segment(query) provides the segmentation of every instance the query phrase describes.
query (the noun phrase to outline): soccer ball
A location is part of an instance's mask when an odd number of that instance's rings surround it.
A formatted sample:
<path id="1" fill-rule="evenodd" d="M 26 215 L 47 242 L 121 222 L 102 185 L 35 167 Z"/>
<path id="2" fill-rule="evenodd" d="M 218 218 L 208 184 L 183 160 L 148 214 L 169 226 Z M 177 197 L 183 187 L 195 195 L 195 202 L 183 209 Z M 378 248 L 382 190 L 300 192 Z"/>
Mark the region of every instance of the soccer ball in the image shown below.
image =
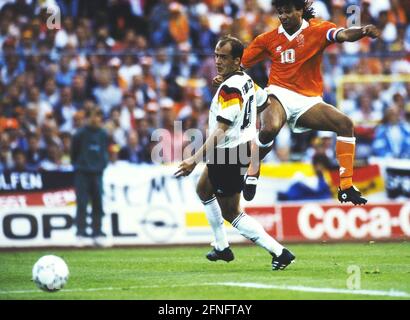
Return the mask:
<path id="1" fill-rule="evenodd" d="M 67 264 L 65 263 L 63 259 L 54 255 L 47 255 L 40 258 L 34 265 L 32 271 L 32 279 L 39 288 L 45 291 L 51 292 L 60 290 L 68 282 L 69 272 Z"/>

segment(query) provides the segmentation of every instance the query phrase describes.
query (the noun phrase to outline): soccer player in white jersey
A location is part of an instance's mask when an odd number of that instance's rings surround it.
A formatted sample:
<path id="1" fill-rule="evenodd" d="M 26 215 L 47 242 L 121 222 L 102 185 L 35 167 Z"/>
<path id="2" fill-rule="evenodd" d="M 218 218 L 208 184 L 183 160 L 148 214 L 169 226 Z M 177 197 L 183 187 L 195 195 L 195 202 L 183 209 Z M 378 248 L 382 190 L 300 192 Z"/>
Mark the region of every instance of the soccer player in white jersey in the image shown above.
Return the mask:
<path id="1" fill-rule="evenodd" d="M 207 165 L 200 178 L 197 187 L 197 193 L 204 205 L 206 214 L 213 231 L 215 239 L 215 247 L 206 255 L 210 261 L 223 260 L 229 262 L 235 258 L 230 248 L 224 226 L 224 219 L 231 223 L 242 235 L 268 251 L 272 256 L 272 270 L 282 270 L 294 260 L 295 256 L 269 235 L 257 221 L 241 210 L 240 205 L 240 196 L 244 183 L 244 177 L 250 161 L 250 143 L 256 134 L 256 127 L 257 111 L 263 110 L 268 104 L 268 97 L 266 92 L 257 86 L 249 76 L 240 69 L 244 46 L 239 40 L 229 35 L 220 39 L 215 48 L 215 61 L 217 72 L 223 79 L 212 101 L 209 118 L 209 130 L 210 134 L 200 149 L 191 157 L 183 161 L 175 174 L 177 177 L 189 175 L 194 169 L 197 163 L 207 157 Z"/>

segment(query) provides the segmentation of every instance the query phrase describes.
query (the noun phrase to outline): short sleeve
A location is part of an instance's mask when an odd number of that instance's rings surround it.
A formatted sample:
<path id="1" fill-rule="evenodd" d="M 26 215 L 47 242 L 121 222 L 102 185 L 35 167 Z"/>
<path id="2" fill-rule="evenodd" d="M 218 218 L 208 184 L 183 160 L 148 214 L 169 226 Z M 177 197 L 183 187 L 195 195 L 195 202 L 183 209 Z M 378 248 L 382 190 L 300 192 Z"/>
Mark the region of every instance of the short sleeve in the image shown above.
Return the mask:
<path id="1" fill-rule="evenodd" d="M 245 68 L 249 68 L 256 64 L 257 63 L 266 59 L 269 58 L 269 54 L 266 48 L 267 48 L 267 40 L 268 34 L 266 33 L 258 36 L 249 44 L 247 48 L 245 48 L 241 63 Z"/>
<path id="2" fill-rule="evenodd" d="M 337 28 L 335 24 L 331 22 L 325 21 L 322 23 L 322 27 L 321 29 L 323 34 L 327 45 L 337 42 L 336 39 L 337 33 L 345 29 L 343 28 Z"/>
<path id="3" fill-rule="evenodd" d="M 258 109 L 264 106 L 268 100 L 268 96 L 267 92 L 260 87 L 255 83 L 254 85 L 255 87 L 255 93 L 256 105 L 257 109 Z"/>
<path id="4" fill-rule="evenodd" d="M 220 107 L 217 116 L 217 121 L 225 123 L 231 125 L 234 121 L 236 117 L 240 112 L 242 108 L 243 100 L 242 96 L 241 91 L 237 88 L 230 87 L 226 85 L 223 85 L 219 92 L 218 97 L 218 103 Z"/>

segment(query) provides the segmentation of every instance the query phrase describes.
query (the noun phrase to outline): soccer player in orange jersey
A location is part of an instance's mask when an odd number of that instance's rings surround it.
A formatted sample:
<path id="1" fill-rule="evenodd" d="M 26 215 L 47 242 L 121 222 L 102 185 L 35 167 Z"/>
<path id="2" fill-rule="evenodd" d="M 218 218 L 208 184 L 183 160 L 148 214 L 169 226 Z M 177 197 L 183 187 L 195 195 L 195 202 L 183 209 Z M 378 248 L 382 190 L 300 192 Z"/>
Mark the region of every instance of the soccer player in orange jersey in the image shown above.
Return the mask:
<path id="1" fill-rule="evenodd" d="M 333 23 L 315 19 L 313 10 L 308 0 L 274 0 L 273 3 L 277 10 L 281 24 L 278 28 L 260 35 L 255 38 L 245 50 L 242 61 L 243 67 L 248 68 L 261 61 L 268 59 L 272 61 L 267 91 L 270 96 L 271 105 L 261 114 L 261 129 L 252 150 L 254 155 L 251 165 L 248 170 L 243 193 L 246 200 L 252 200 L 255 194 L 260 165 L 260 161 L 271 149 L 275 137 L 286 122 L 294 132 L 303 132 L 311 129 L 336 132 L 337 136 L 336 154 L 340 167 L 340 184 L 338 194 L 338 201 L 364 205 L 367 201 L 353 185 L 352 180 L 355 149 L 354 126 L 351 120 L 336 108 L 324 102 L 322 98 L 323 84 L 321 69 L 322 55 L 327 46 L 336 42 L 340 43 L 346 41 L 353 42 L 365 37 L 377 38 L 381 32 L 371 24 L 363 27 L 338 28 Z"/>

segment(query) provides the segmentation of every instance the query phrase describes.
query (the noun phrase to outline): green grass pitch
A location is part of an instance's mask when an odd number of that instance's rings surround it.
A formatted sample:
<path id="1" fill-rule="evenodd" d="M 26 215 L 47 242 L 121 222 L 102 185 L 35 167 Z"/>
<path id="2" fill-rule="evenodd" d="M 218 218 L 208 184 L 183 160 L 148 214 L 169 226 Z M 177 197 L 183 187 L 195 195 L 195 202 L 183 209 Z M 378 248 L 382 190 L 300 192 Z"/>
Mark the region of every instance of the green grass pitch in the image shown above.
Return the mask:
<path id="1" fill-rule="evenodd" d="M 271 258 L 264 250 L 252 245 L 232 245 L 236 259 L 231 263 L 220 262 L 208 262 L 204 256 L 210 247 L 202 246 L 149 248 L 59 250 L 7 251 L 0 252 L 0 299 L 150 299 L 178 299 L 203 300 L 210 299 L 239 300 L 265 299 L 269 300 L 286 299 L 410 299 L 410 242 L 392 243 L 381 243 L 330 244 L 289 244 L 288 247 L 297 255 L 296 262 L 283 271 L 270 271 Z M 38 258 L 46 254 L 55 254 L 66 260 L 70 270 L 70 279 L 63 290 L 53 293 L 43 292 L 31 282 L 31 268 Z M 348 288 L 349 281 L 357 285 L 360 280 L 360 288 Z M 399 296 L 394 296 L 391 292 L 399 292 Z"/>

